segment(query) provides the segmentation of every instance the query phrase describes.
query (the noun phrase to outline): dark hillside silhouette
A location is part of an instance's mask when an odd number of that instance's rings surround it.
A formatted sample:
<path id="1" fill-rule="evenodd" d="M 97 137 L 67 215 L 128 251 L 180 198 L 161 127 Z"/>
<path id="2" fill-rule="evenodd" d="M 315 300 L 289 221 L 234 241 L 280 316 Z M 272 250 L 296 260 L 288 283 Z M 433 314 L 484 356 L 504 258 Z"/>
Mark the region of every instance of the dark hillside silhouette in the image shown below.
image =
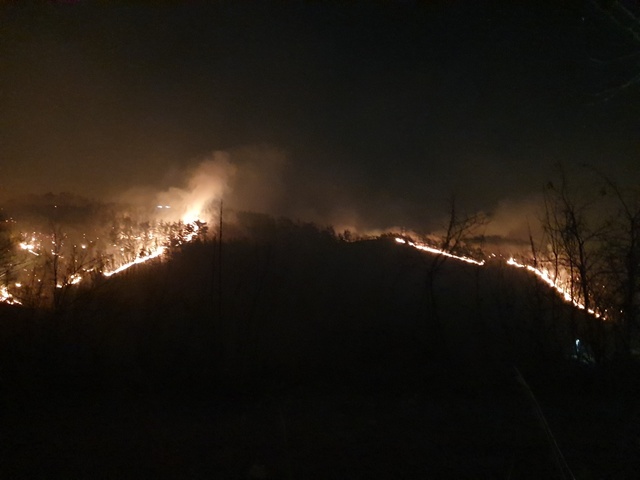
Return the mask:
<path id="1" fill-rule="evenodd" d="M 239 225 L 227 228 L 220 264 L 216 240 L 200 240 L 175 249 L 168 258 L 132 268 L 114 277 L 71 289 L 63 309 L 43 311 L 0 305 L 0 378 L 3 429 L 1 470 L 11 477 L 90 478 L 98 474 L 111 478 L 185 478 L 471 478 L 561 478 L 560 450 L 573 472 L 598 475 L 609 471 L 615 460 L 618 478 L 630 478 L 638 457 L 625 446 L 639 424 L 632 400 L 637 381 L 596 372 L 594 367 L 572 360 L 575 341 L 566 325 L 573 311 L 523 271 L 495 262 L 482 267 L 446 260 L 435 285 L 448 353 L 431 349 L 426 292 L 425 253 L 398 244 L 390 237 L 345 243 L 327 228 L 254 214 L 238 215 Z M 588 453 L 604 439 L 617 447 L 594 457 Z M 613 420 L 607 406 L 613 401 L 619 406 L 615 417 L 627 419 L 624 429 Z"/>

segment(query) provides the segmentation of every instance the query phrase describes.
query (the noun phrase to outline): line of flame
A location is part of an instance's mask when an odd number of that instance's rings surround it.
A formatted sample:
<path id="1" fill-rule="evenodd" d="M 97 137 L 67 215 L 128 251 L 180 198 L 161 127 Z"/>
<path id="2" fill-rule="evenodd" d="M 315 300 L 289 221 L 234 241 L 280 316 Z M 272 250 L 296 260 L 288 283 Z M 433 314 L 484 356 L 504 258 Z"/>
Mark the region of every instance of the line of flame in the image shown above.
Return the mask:
<path id="1" fill-rule="evenodd" d="M 525 269 L 533 274 L 557 292 L 567 302 L 580 309 L 585 310 L 585 306 L 574 298 L 571 295 L 561 284 L 553 280 L 547 272 L 538 269 L 532 266 L 517 262 L 513 257 L 506 261 L 506 264 L 513 267 Z M 480 261 L 467 257 L 455 255 L 445 251 L 422 244 L 412 242 L 396 236 L 395 240 L 397 243 L 406 244 L 416 249 L 456 259 L 457 260 L 481 266 L 485 264 L 484 260 Z M 590 308 L 585 311 L 597 318 L 606 319 L 603 315 Z"/>
<path id="2" fill-rule="evenodd" d="M 140 264 L 160 256 L 166 251 L 166 247 L 161 246 L 154 252 L 150 254 L 145 256 L 139 257 L 132 261 L 122 265 L 119 267 L 111 271 L 107 271 L 103 272 L 103 276 L 109 277 L 113 275 L 121 272 L 133 266 L 133 265 Z"/>
<path id="3" fill-rule="evenodd" d="M 565 301 L 572 304 L 579 309 L 585 310 L 586 306 L 571 296 L 570 292 L 565 289 L 562 285 L 552 279 L 548 273 L 548 272 L 540 270 L 530 265 L 523 264 L 518 262 L 512 257 L 506 263 L 511 266 L 524 269 L 532 273 L 545 283 L 558 292 Z M 590 308 L 586 311 L 595 317 L 606 320 L 606 318 L 594 310 Z"/>
<path id="4" fill-rule="evenodd" d="M 103 272 L 104 276 L 108 277 L 121 272 L 137 264 L 140 264 L 158 257 L 162 255 L 167 251 L 167 247 L 161 246 L 154 252 L 148 255 L 136 258 L 136 259 L 113 270 L 108 272 Z M 196 222 L 200 219 L 196 215 L 196 219 L 187 223 L 191 224 L 194 230 L 185 237 L 185 242 L 188 243 L 194 240 L 198 235 L 199 228 Z M 79 279 L 78 281 L 74 283 L 79 283 Z M 166 208 L 171 208 L 167 206 Z"/>
<path id="5" fill-rule="evenodd" d="M 396 236 L 395 240 L 397 243 L 406 244 L 411 246 L 419 250 L 444 256 L 468 263 L 473 264 L 480 266 L 485 264 L 484 260 L 479 261 L 469 257 L 455 255 L 449 252 L 429 246 L 425 244 L 417 243 L 400 238 Z"/>
<path id="6" fill-rule="evenodd" d="M 132 261 L 124 264 L 112 270 L 101 272 L 106 278 L 122 272 L 135 265 L 143 263 L 161 256 L 169 249 L 164 246 L 160 246 L 154 251 L 147 255 L 139 257 Z M 0 288 L 0 303 L 18 304 L 22 303 L 12 295 L 5 285 Z M 195 215 L 195 220 L 187 222 L 192 225 L 193 231 L 184 238 L 184 242 L 188 243 L 194 240 L 199 235 L 199 228 L 196 222 L 199 218 Z M 26 242 L 20 242 L 19 247 L 24 250 L 38 257 L 40 254 L 35 251 L 36 246 Z M 76 273 L 70 277 L 67 284 L 72 285 L 76 285 L 82 282 L 83 278 L 81 274 Z M 55 288 L 62 288 L 63 284 L 57 284 Z M 82 249 L 87 247 L 83 244 Z M 163 208 L 170 208 L 168 205 Z"/>

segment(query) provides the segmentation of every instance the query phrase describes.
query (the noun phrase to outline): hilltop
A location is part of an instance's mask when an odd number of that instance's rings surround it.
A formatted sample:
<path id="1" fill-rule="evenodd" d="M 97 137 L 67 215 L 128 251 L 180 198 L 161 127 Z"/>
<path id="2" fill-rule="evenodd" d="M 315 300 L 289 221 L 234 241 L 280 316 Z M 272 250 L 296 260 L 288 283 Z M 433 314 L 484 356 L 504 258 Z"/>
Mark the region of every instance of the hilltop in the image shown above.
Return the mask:
<path id="1" fill-rule="evenodd" d="M 15 476 L 92 477 L 98 472 L 109 477 L 138 477 L 309 478 L 424 478 L 554 478 L 559 469 L 525 383 L 536 395 L 570 467 L 583 479 L 610 471 L 616 461 L 616 478 L 628 478 L 638 458 L 622 445 L 633 440 L 638 423 L 632 400 L 637 383 L 602 373 L 571 358 L 573 342 L 564 326 L 574 311 L 523 271 L 512 269 L 497 261 L 483 267 L 447 260 L 436 277 L 437 308 L 427 302 L 425 275 L 431 256 L 395 242 L 392 236 L 346 242 L 328 228 L 248 213 L 222 244 L 203 239 L 175 248 L 167 258 L 135 267 L 104 281 L 75 288 L 64 309 L 52 312 L 2 305 L 0 331 L 3 416 L 3 470 Z M 595 456 L 589 452 L 605 440 L 612 446 Z"/>

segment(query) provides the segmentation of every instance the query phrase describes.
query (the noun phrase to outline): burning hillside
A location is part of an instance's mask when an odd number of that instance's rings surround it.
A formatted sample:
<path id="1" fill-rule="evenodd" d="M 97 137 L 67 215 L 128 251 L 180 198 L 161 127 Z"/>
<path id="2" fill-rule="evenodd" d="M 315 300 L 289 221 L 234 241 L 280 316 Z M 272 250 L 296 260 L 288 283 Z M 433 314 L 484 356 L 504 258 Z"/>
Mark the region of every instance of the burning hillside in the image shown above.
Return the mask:
<path id="1" fill-rule="evenodd" d="M 140 264 L 164 257 L 170 252 L 221 228 L 222 203 L 233 205 L 225 213 L 225 239 L 233 237 L 234 230 L 243 230 L 237 223 L 238 206 L 269 197 L 268 189 L 255 188 L 255 192 L 243 193 L 242 180 L 254 186 L 261 183 L 260 176 L 244 164 L 233 163 L 227 154 L 218 152 L 195 167 L 182 183 L 185 187 L 172 187 L 159 192 L 130 190 L 119 202 L 99 203 L 68 194 L 32 196 L 8 203 L 3 211 L 2 253 L 0 302 L 58 309 L 63 304 L 68 291 L 78 284 L 91 285 Z M 527 271 L 546 288 L 545 295 L 554 296 L 583 312 L 581 322 L 612 320 L 613 324 L 628 324 L 632 330 L 637 312 L 637 276 L 634 269 L 637 261 L 624 263 L 620 259 L 637 257 L 635 236 L 625 240 L 625 232 L 636 232 L 636 218 L 613 217 L 608 225 L 618 225 L 618 230 L 605 236 L 600 228 L 588 228 L 590 219 L 569 202 L 565 190 L 551 190 L 546 201 L 547 221 L 539 229 L 544 232 L 536 246 L 529 228 L 530 242 L 517 245 L 517 255 L 501 254 L 499 249 L 490 250 L 497 242 L 484 243 L 486 239 L 506 238 L 495 234 L 497 230 L 485 229 L 487 218 L 484 214 L 456 215 L 455 205 L 451 205 L 448 228 L 428 235 L 410 235 L 423 240 L 414 242 L 408 235 L 381 234 L 395 237 L 395 244 L 405 244 L 429 255 L 428 266 L 423 272 L 429 284 L 442 262 L 464 263 L 480 269 L 490 263 Z M 594 343 L 603 343 L 596 324 L 589 335 Z M 335 238 L 349 242 L 359 237 L 346 231 Z M 507 222 L 506 230 L 511 233 L 519 223 Z M 572 336 L 578 340 L 579 329 L 575 321 Z M 633 342 L 625 340 L 625 348 L 631 352 Z M 428 286 L 426 297 L 433 297 L 433 288 Z M 257 241 L 265 230 L 258 229 L 256 236 Z M 497 218 L 512 218 L 511 213 Z M 622 206 L 626 202 L 620 191 Z"/>
<path id="2" fill-rule="evenodd" d="M 38 306 L 57 306 L 68 287 L 83 282 L 97 281 L 101 277 L 109 277 L 133 266 L 161 257 L 171 249 L 207 236 L 207 223 L 217 218 L 223 196 L 229 191 L 229 181 L 235 174 L 236 168 L 225 153 L 217 152 L 196 166 L 184 181 L 184 187 L 172 187 L 160 192 L 146 191 L 130 191 L 123 195 L 114 203 L 102 203 L 67 193 L 25 196 L 9 201 L 2 213 L 5 217 L 2 250 L 2 287 L 0 301 Z"/>
<path id="3" fill-rule="evenodd" d="M 540 267 L 520 262 L 513 257 L 507 259 L 503 259 L 508 266 L 526 270 L 531 273 L 542 282 L 555 290 L 563 300 L 582 310 L 587 309 L 587 312 L 597 318 L 605 319 L 602 314 L 590 308 L 586 308 L 579 295 L 572 287 L 572 283 L 566 270 L 558 268 L 554 268 L 550 265 Z M 477 260 L 468 256 L 458 255 L 452 253 L 427 244 L 414 242 L 397 236 L 394 240 L 398 243 L 408 245 L 418 250 L 453 259 L 457 261 L 463 262 L 479 266 L 485 265 L 485 260 Z M 496 254 L 489 254 L 489 257 L 496 258 Z"/>
<path id="4" fill-rule="evenodd" d="M 191 190 L 170 189 L 157 195 L 163 204 L 138 206 L 111 204 L 101 204 L 68 194 L 32 196 L 12 204 L 5 224 L 15 242 L 13 254 L 6 256 L 0 302 L 44 306 L 50 304 L 70 286 L 123 272 L 133 266 L 160 258 L 172 249 L 206 236 L 208 232 L 208 222 L 215 221 L 221 212 L 216 212 L 206 193 L 212 193 L 216 199 L 223 194 L 219 183 L 202 181 L 210 175 L 220 173 L 220 163 L 202 166 L 199 173 L 190 183 Z M 585 309 L 577 291 L 573 291 L 564 271 L 533 265 L 510 257 L 502 259 L 506 265 L 527 270 L 558 292 L 561 298 L 579 308 Z M 397 236 L 395 241 L 428 253 L 483 267 L 486 261 L 467 255 L 459 255 L 431 244 L 417 242 Z M 488 258 L 501 258 L 491 253 L 480 253 Z M 589 312 L 599 318 L 602 314 L 589 308 Z"/>
<path id="5" fill-rule="evenodd" d="M 158 258 L 171 249 L 207 235 L 207 223 L 192 211 L 188 215 L 188 221 L 174 220 L 166 212 L 170 205 L 135 207 L 112 204 L 98 204 L 75 196 L 49 194 L 42 197 L 33 196 L 25 200 L 14 202 L 7 211 L 5 233 L 7 244 L 3 256 L 3 289 L 0 295 L 1 301 L 38 306 L 50 305 L 69 287 L 78 283 L 96 281 L 100 276 L 108 277 L 123 271 L 132 266 Z"/>

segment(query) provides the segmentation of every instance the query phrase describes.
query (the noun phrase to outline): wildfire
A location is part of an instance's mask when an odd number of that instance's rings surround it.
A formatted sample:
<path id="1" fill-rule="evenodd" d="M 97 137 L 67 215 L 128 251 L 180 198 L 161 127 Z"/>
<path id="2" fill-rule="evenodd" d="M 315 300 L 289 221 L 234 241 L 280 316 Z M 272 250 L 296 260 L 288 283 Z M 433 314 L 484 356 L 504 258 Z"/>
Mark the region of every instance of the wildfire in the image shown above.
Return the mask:
<path id="1" fill-rule="evenodd" d="M 104 276 L 108 277 L 121 272 L 135 265 L 147 262 L 156 258 L 160 257 L 167 252 L 168 247 L 164 246 L 158 246 L 149 253 L 145 255 L 141 255 L 133 260 L 121 265 L 115 269 L 102 272 Z M 177 244 L 180 245 L 194 241 L 202 232 L 200 226 L 204 223 L 200 220 L 199 216 L 194 214 L 194 220 L 185 223 L 183 230 L 181 233 L 181 238 L 177 240 Z M 158 208 L 168 209 L 172 207 L 166 205 L 162 206 L 158 205 Z M 153 238 L 153 234 L 150 234 L 150 238 Z"/>
<path id="2" fill-rule="evenodd" d="M 0 303 L 16 304 L 19 305 L 22 303 L 20 301 L 13 297 L 13 295 L 9 293 L 7 287 L 5 286 L 0 286 Z"/>
<path id="3" fill-rule="evenodd" d="M 576 307 L 583 310 L 586 308 L 584 304 L 580 302 L 572 296 L 569 290 L 568 290 L 557 280 L 552 279 L 550 273 L 546 270 L 541 270 L 529 265 L 517 262 L 512 256 L 506 263 L 511 266 L 524 269 L 532 273 L 545 283 L 555 290 L 567 302 L 572 304 Z M 590 308 L 586 311 L 597 318 L 607 319 L 601 315 L 601 314 Z"/>
<path id="4" fill-rule="evenodd" d="M 60 289 L 86 281 L 92 272 L 97 272 L 105 277 L 110 277 L 137 265 L 162 257 L 172 248 L 195 241 L 198 237 L 206 233 L 206 223 L 193 211 L 190 215 L 194 220 L 188 222 L 184 220 L 169 222 L 162 220 L 153 222 L 137 220 L 133 221 L 127 216 L 116 218 L 109 234 L 105 235 L 100 231 L 92 233 L 86 232 L 81 234 L 81 238 L 68 238 L 66 234 L 53 239 L 47 234 L 35 231 L 24 234 L 16 247 L 27 255 L 21 261 L 22 268 L 16 273 L 20 276 L 14 284 L 0 287 L 0 303 L 15 304 L 22 304 L 23 297 L 33 294 L 33 288 L 22 289 L 23 282 L 27 285 L 45 282 L 52 276 L 52 269 L 56 269 L 52 277 L 59 279 L 53 287 Z M 172 208 L 168 205 L 157 205 L 164 210 Z"/>
<path id="5" fill-rule="evenodd" d="M 397 237 L 395 239 L 396 243 L 407 244 L 414 248 L 431 253 L 444 256 L 468 263 L 473 264 L 480 266 L 485 264 L 484 260 L 479 261 L 469 257 L 463 256 L 459 256 L 446 251 L 429 246 L 425 244 L 417 243 Z"/>
<path id="6" fill-rule="evenodd" d="M 122 265 L 115 269 L 111 271 L 104 271 L 103 274 L 104 276 L 109 277 L 113 275 L 121 272 L 135 265 L 140 264 L 161 256 L 166 251 L 166 247 L 158 247 L 157 250 L 148 255 L 139 257 L 132 261 Z"/>
<path id="7" fill-rule="evenodd" d="M 22 301 L 42 305 L 52 299 L 51 290 L 85 282 L 97 275 L 110 277 L 136 265 L 160 258 L 171 249 L 192 242 L 205 235 L 207 231 L 206 222 L 215 217 L 213 206 L 219 204 L 222 212 L 222 200 L 229 187 L 237 169 L 226 152 L 214 152 L 191 170 L 185 186 L 171 186 L 163 192 L 125 195 L 128 200 L 121 204 L 100 204 L 71 194 L 47 195 L 29 200 L 25 205 L 25 215 L 15 233 L 20 235 L 11 254 L 16 256 L 12 272 L 25 286 L 18 291 L 19 286 L 7 285 L 0 296 L 0 302 L 8 303 L 15 296 Z M 55 208 L 55 215 L 49 223 L 42 222 Z"/>
<path id="8" fill-rule="evenodd" d="M 554 280 L 548 271 L 538 269 L 530 265 L 517 262 L 513 257 L 506 261 L 506 264 L 513 267 L 525 269 L 533 274 L 556 291 L 565 301 L 584 311 L 586 306 L 571 295 L 571 294 L 558 279 Z M 422 251 L 426 251 L 434 254 L 441 255 L 471 264 L 482 266 L 485 264 L 484 260 L 480 261 L 464 256 L 458 256 L 446 251 L 442 250 L 423 244 L 411 242 L 396 236 L 395 241 L 401 244 L 405 244 Z M 589 307 L 586 311 L 597 318 L 601 318 L 606 321 L 606 318 L 594 310 Z"/>
<path id="9" fill-rule="evenodd" d="M 169 249 L 171 245 L 180 245 L 194 241 L 201 234 L 206 231 L 195 210 L 186 212 L 182 222 L 171 224 L 158 224 L 144 234 L 129 233 L 125 235 L 124 231 L 116 230 L 115 236 L 118 243 L 113 245 L 117 249 L 117 255 L 111 255 L 106 268 L 101 272 L 103 276 L 110 277 L 137 265 L 162 257 Z M 517 261 L 512 257 L 505 261 L 508 266 L 527 270 L 554 290 L 567 302 L 582 310 L 586 306 L 574 297 L 566 287 L 566 282 L 562 282 L 556 275 L 554 279 L 549 271 L 540 269 Z M 421 251 L 443 256 L 478 266 L 484 266 L 486 261 L 452 253 L 423 243 L 414 242 L 397 236 L 394 240 L 400 244 L 405 244 Z M 37 257 L 42 254 L 49 255 L 42 248 L 42 241 L 35 232 L 19 244 L 19 248 Z M 66 285 L 76 285 L 82 282 L 86 272 L 96 269 L 84 267 L 69 275 L 64 283 L 60 283 L 55 287 L 62 288 Z M 22 304 L 9 291 L 6 285 L 0 288 L 0 302 L 12 304 Z M 588 312 L 597 318 L 606 318 L 589 307 Z M 87 244 L 83 242 L 80 246 L 82 252 L 87 252 Z M 170 209 L 170 205 L 158 205 L 158 209 Z M 15 287 L 20 288 L 22 283 L 16 282 Z M 126 242 L 132 243 L 125 249 Z M 140 252 L 133 259 L 135 252 Z M 42 279 L 37 278 L 38 283 Z M 152 242 L 153 246 L 148 245 Z"/>
<path id="10" fill-rule="evenodd" d="M 36 256 L 37 256 L 41 255 L 34 250 L 38 247 L 32 243 L 22 242 L 19 245 L 22 250 L 25 250 L 32 254 Z"/>

